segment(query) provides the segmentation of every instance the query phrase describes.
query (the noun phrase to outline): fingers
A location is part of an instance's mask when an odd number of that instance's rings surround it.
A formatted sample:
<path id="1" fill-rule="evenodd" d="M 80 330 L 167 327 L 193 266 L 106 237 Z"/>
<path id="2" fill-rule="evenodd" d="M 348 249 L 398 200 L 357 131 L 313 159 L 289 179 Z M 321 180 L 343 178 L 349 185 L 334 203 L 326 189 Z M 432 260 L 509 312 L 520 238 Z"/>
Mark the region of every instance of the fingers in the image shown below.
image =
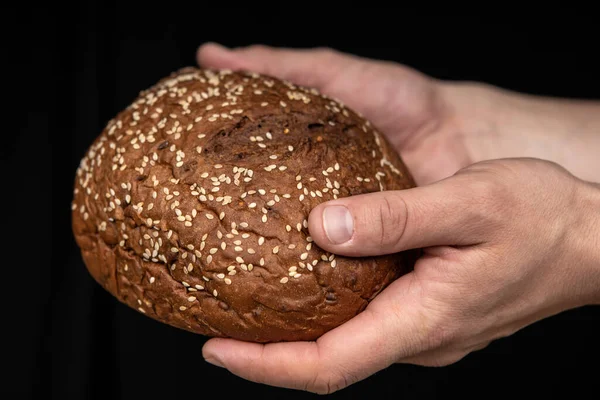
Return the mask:
<path id="1" fill-rule="evenodd" d="M 409 249 L 437 246 L 471 245 L 485 242 L 500 221 L 494 207 L 488 207 L 494 200 L 493 184 L 472 182 L 472 176 L 455 176 L 430 185 L 399 191 L 387 191 L 347 197 L 321 204 L 313 209 L 309 217 L 309 230 L 313 239 L 321 248 L 337 254 L 351 256 L 363 256 L 389 254 Z"/>
<path id="2" fill-rule="evenodd" d="M 388 289 L 397 292 L 395 296 L 384 296 L 385 291 L 363 312 L 351 320 L 321 337 L 315 342 L 274 343 L 265 345 L 226 339 L 211 339 L 204 345 L 203 354 L 208 361 L 219 364 L 238 376 L 254 382 L 276 386 L 310 391 L 323 394 L 333 392 L 365 378 L 376 372 L 389 366 L 399 357 L 418 351 L 427 331 L 423 326 L 423 322 L 413 317 L 417 308 L 411 298 L 411 283 L 412 275 L 409 274 L 394 282 Z"/>
<path id="3" fill-rule="evenodd" d="M 273 76 L 292 81 L 297 84 L 322 89 L 328 86 L 334 79 L 341 69 L 346 68 L 349 63 L 355 63 L 359 60 L 351 56 L 324 49 L 298 49 L 274 48 L 263 46 L 254 46 L 231 50 L 214 43 L 207 43 L 199 48 L 197 52 L 197 61 L 200 66 L 212 68 L 222 68 L 236 70 L 246 70 Z"/>
<path id="4" fill-rule="evenodd" d="M 412 69 L 393 63 L 368 59 L 323 48 L 309 49 L 295 49 L 254 46 L 229 50 L 212 42 L 199 47 L 197 54 L 197 61 L 201 67 L 240 70 L 247 70 L 288 80 L 298 85 L 315 88 L 328 96 L 342 100 L 346 105 L 360 112 L 376 126 L 391 135 L 402 131 L 411 132 L 436 121 L 435 96 L 437 86 L 433 83 L 432 79 Z M 407 139 L 403 136 L 399 136 L 391 141 L 398 144 Z"/>

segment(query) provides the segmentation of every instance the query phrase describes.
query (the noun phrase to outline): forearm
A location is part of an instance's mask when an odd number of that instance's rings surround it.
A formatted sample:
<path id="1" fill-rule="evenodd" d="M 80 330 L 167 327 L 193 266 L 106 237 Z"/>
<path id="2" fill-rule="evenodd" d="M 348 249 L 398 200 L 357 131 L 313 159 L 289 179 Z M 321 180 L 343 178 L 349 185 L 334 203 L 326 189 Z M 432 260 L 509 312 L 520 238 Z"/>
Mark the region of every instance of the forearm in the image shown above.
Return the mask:
<path id="1" fill-rule="evenodd" d="M 460 114 L 466 116 L 463 123 L 469 126 L 466 130 L 479 132 L 480 136 L 468 141 L 469 150 L 475 161 L 489 159 L 513 157 L 532 157 L 544 159 L 558 163 L 580 178 L 594 182 L 600 182 L 600 101 L 560 99 L 522 94 L 501 89 L 490 85 L 469 83 L 443 83 L 446 92 L 459 99 Z"/>

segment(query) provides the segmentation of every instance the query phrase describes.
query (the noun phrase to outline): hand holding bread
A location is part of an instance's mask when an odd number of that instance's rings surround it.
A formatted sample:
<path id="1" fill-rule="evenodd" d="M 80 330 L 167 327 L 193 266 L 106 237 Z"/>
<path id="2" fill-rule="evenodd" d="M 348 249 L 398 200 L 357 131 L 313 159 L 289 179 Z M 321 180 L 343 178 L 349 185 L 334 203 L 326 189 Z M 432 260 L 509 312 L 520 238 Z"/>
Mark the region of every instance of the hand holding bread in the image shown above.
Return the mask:
<path id="1" fill-rule="evenodd" d="M 206 359 L 254 382 L 324 393 L 336 391 L 398 362 L 437 366 L 450 364 L 498 339 L 561 311 L 589 304 L 599 304 L 600 258 L 600 188 L 595 184 L 578 178 L 554 162 L 541 160 L 534 156 L 553 159 L 561 154 L 527 147 L 528 138 L 510 137 L 508 131 L 480 131 L 481 122 L 465 110 L 484 115 L 484 110 L 471 104 L 474 97 L 483 103 L 504 94 L 486 93 L 479 87 L 449 91 L 447 86 L 402 66 L 365 60 L 326 50 L 281 50 L 258 46 L 229 51 L 210 44 L 200 48 L 198 58 L 200 65 L 220 68 L 249 69 L 312 85 L 356 108 L 379 127 L 403 157 L 420 187 L 356 195 L 321 203 L 311 210 L 307 228 L 318 247 L 336 254 L 354 257 L 391 254 L 421 247 L 424 252 L 412 271 L 399 277 L 369 303 L 365 310 L 349 321 L 310 342 L 257 344 L 228 339 L 210 339 L 203 348 Z M 515 158 L 484 161 L 490 149 L 498 151 L 492 158 L 501 158 L 506 143 L 512 143 Z M 579 162 L 565 160 L 579 175 L 594 177 L 593 170 L 579 169 Z M 481 145 L 481 134 L 489 140 L 484 151 Z"/>

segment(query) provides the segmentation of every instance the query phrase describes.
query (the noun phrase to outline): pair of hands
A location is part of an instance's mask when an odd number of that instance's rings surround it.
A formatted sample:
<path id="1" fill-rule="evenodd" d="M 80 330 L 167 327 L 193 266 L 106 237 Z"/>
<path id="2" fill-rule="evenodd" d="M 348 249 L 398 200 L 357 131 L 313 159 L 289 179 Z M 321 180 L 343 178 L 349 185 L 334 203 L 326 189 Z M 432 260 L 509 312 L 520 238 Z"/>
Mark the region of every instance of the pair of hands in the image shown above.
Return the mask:
<path id="1" fill-rule="evenodd" d="M 198 50 L 198 63 L 205 67 L 250 70 L 283 78 L 337 97 L 372 121 L 399 151 L 419 184 L 417 188 L 355 196 L 321 204 L 310 213 L 309 229 L 315 242 L 326 251 L 349 256 L 388 254 L 416 247 L 425 249 L 414 270 L 391 284 L 359 315 L 313 342 L 257 344 L 225 339 L 210 339 L 203 348 L 204 359 L 250 381 L 326 394 L 341 389 L 397 362 L 431 366 L 447 365 L 538 320 L 575 307 L 600 303 L 600 188 L 589 181 L 600 181 L 598 160 L 589 146 L 600 145 L 600 136 L 582 132 L 578 142 L 531 123 L 537 116 L 542 121 L 562 120 L 552 111 L 559 110 L 578 123 L 585 119 L 588 127 L 598 125 L 585 113 L 597 105 L 552 102 L 530 99 L 483 85 L 442 83 L 404 66 L 359 58 L 325 49 L 309 50 L 274 49 L 261 46 L 230 50 L 209 43 Z M 352 215 L 352 236 L 345 240 L 324 227 L 335 227 L 340 221 L 323 219 L 340 213 L 323 213 L 328 206 L 342 206 Z M 576 156 L 568 159 L 566 145 Z M 568 166 L 575 176 L 556 163 Z"/>

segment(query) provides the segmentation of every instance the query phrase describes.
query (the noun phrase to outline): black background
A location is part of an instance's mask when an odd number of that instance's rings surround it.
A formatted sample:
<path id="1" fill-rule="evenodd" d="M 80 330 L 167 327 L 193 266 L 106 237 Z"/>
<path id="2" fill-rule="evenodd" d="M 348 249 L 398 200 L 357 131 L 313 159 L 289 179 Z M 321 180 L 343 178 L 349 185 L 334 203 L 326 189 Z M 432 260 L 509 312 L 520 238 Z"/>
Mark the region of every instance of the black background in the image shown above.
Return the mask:
<path id="1" fill-rule="evenodd" d="M 109 1 L 56 5 L 14 4 L 3 9 L 3 30 L 4 98 L 1 146 L 3 223 L 2 322 L 4 375 L 0 389 L 6 399 L 66 399 L 231 398 L 234 394 L 267 398 L 310 398 L 314 395 L 253 384 L 203 362 L 201 351 L 205 338 L 162 325 L 118 303 L 93 282 L 84 267 L 70 230 L 70 203 L 75 170 L 88 145 L 113 115 L 128 104 L 141 90 L 178 67 L 195 64 L 195 47 L 208 40 L 234 46 L 261 43 L 293 47 L 327 46 L 365 56 L 399 61 L 439 78 L 483 81 L 514 90 L 556 96 L 598 98 L 600 94 L 597 27 L 594 20 L 561 12 L 559 17 L 538 16 L 506 19 L 495 14 L 484 16 L 455 16 L 413 15 L 402 9 L 354 8 L 343 2 L 329 10 L 296 3 L 273 7 L 210 7 L 204 3 L 192 7 L 175 1 L 126 5 Z M 589 307 L 567 312 L 533 325 L 447 368 L 427 368 L 398 364 L 330 397 L 335 398 L 436 398 L 456 395 L 480 397 L 501 394 L 542 396 L 569 392 L 575 399 L 598 388 L 598 309 Z"/>

